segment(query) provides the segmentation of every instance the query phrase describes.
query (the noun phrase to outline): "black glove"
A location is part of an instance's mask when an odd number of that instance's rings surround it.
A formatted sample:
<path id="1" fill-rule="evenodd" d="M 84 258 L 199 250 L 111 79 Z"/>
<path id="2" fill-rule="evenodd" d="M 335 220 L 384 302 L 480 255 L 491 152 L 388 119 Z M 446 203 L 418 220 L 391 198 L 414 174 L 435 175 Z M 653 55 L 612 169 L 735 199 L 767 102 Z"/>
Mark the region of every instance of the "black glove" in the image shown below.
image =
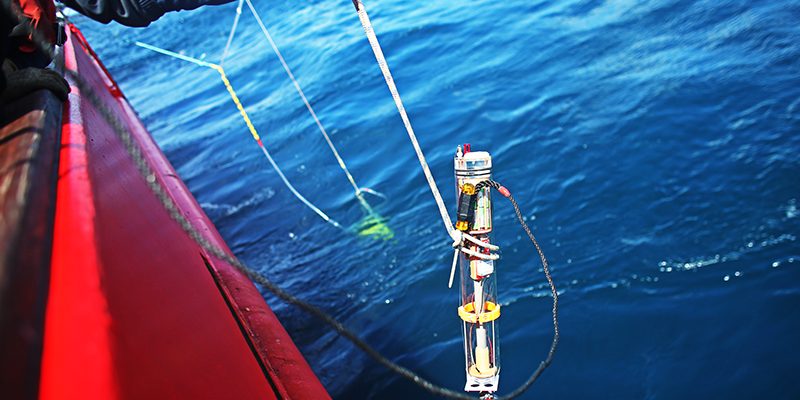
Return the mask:
<path id="1" fill-rule="evenodd" d="M 5 73 L 6 87 L 0 95 L 0 103 L 7 103 L 37 90 L 44 89 L 49 90 L 63 101 L 67 100 L 70 89 L 69 85 L 65 79 L 53 70 L 37 68 L 25 68 Z"/>
<path id="2" fill-rule="evenodd" d="M 65 5 L 99 22 L 107 23 L 113 20 L 127 26 L 138 27 L 143 27 L 158 19 L 167 12 L 186 10 L 192 10 L 205 5 L 218 5 L 231 2 L 234 0 L 62 0 Z"/>

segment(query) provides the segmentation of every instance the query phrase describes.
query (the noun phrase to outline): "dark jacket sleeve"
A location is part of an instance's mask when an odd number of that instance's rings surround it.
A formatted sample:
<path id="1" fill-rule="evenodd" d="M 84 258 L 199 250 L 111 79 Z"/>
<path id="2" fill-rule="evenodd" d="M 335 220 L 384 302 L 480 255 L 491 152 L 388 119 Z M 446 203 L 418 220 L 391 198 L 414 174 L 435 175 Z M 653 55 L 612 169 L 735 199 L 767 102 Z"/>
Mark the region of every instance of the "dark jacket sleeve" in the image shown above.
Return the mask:
<path id="1" fill-rule="evenodd" d="M 143 27 L 158 19 L 167 12 L 186 10 L 192 10 L 205 5 L 215 5 L 228 3 L 234 0 L 64 0 L 64 4 L 93 19 L 106 24 L 112 20 L 128 26 Z"/>

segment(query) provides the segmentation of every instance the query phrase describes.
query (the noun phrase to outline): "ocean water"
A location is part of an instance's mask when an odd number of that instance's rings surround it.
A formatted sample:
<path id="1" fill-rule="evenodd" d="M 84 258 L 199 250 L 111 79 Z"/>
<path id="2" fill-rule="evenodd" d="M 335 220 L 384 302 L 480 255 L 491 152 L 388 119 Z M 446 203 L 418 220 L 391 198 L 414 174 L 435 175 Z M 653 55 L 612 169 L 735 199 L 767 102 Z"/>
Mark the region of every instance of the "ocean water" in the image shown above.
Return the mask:
<path id="1" fill-rule="evenodd" d="M 467 142 L 494 155 L 496 179 L 513 191 L 550 261 L 560 295 L 562 340 L 553 364 L 523 398 L 712 399 L 800 399 L 800 210 L 800 4 L 790 1 L 450 1 L 404 2 L 378 0 L 366 2 L 414 126 L 446 201 L 454 206 L 452 158 L 456 145 Z M 387 199 L 368 198 L 396 234 L 393 240 L 375 240 L 341 232 L 322 221 L 290 195 L 255 145 L 215 72 L 134 47 L 136 39 L 214 62 L 220 58 L 235 11 L 234 4 L 168 15 L 144 30 L 101 24 L 74 17 L 175 167 L 238 256 L 295 294 L 335 315 L 387 356 L 435 382 L 459 391 L 464 377 L 457 290 L 447 290 L 451 250 L 434 203 L 350 1 L 257 1 L 257 8 L 358 182 L 387 195 Z M 225 68 L 272 154 L 299 191 L 336 219 L 351 226 L 363 216 L 350 187 L 254 21 L 245 10 Z M 523 382 L 547 352 L 552 333 L 549 292 L 535 254 L 506 202 L 497 200 L 495 240 L 503 247 L 498 269 L 498 295 L 504 311 L 500 320 L 501 394 Z M 344 399 L 399 399 L 431 397 L 416 386 L 386 371 L 316 320 L 264 294 L 332 396 Z"/>

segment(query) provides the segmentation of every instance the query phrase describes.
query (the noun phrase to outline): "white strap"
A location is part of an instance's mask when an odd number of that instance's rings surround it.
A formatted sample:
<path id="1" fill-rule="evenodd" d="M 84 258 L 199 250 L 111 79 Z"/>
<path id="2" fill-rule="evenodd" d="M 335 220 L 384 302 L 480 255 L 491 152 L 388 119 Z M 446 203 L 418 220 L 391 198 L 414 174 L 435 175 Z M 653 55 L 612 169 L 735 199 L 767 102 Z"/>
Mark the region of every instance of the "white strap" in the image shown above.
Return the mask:
<path id="1" fill-rule="evenodd" d="M 425 176 L 428 184 L 437 204 L 441 218 L 449 235 L 455 240 L 460 239 L 461 235 L 453 226 L 448 212 L 426 160 L 418 142 L 388 66 L 364 6 L 360 0 L 353 0 L 358 12 L 359 19 L 367 36 L 372 49 L 404 124 L 406 130 L 414 148 Z"/>
<path id="2" fill-rule="evenodd" d="M 454 246 L 459 246 L 466 239 L 478 246 L 492 250 L 499 250 L 498 246 L 488 244 L 454 228 L 448 212 L 426 160 L 417 139 L 399 94 L 366 10 L 361 0 L 353 0 L 361 23 L 394 101 L 416 153 L 430 189 L 437 204 L 442 221 L 448 233 L 454 242 Z M 477 253 L 479 258 L 492 259 L 498 258 L 486 258 L 485 254 Z"/>

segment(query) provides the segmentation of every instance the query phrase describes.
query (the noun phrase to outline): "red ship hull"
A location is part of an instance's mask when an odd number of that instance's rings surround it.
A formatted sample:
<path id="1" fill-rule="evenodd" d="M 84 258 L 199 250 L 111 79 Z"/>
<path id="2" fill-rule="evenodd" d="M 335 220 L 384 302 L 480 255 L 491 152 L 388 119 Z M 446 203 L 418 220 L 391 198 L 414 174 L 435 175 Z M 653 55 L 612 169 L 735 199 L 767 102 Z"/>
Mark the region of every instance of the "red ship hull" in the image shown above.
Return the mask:
<path id="1" fill-rule="evenodd" d="M 109 124 L 91 102 L 71 81 L 72 89 L 58 125 L 53 98 L 38 105 L 47 110 L 35 130 L 40 136 L 36 152 L 53 151 L 50 171 L 44 153 L 37 160 L 42 165 L 26 178 L 45 182 L 31 182 L 29 192 L 47 192 L 48 179 L 55 181 L 51 193 L 26 194 L 46 200 L 26 202 L 18 211 L 20 224 L 8 234 L 11 246 L 4 256 L 2 291 L 0 366 L 5 393 L 16 393 L 25 398 L 60 399 L 151 399 L 174 398 L 211 399 L 268 399 L 272 398 L 321 399 L 330 397 L 254 285 L 235 268 L 207 253 L 180 229 L 147 186 Z M 72 28 L 65 46 L 65 65 L 89 83 L 106 108 L 126 125 L 153 171 L 183 214 L 213 244 L 230 252 L 223 239 L 165 158 L 117 86 L 76 28 Z M 33 226 L 30 215 L 44 215 Z M 49 258 L 36 253 L 51 251 Z"/>

